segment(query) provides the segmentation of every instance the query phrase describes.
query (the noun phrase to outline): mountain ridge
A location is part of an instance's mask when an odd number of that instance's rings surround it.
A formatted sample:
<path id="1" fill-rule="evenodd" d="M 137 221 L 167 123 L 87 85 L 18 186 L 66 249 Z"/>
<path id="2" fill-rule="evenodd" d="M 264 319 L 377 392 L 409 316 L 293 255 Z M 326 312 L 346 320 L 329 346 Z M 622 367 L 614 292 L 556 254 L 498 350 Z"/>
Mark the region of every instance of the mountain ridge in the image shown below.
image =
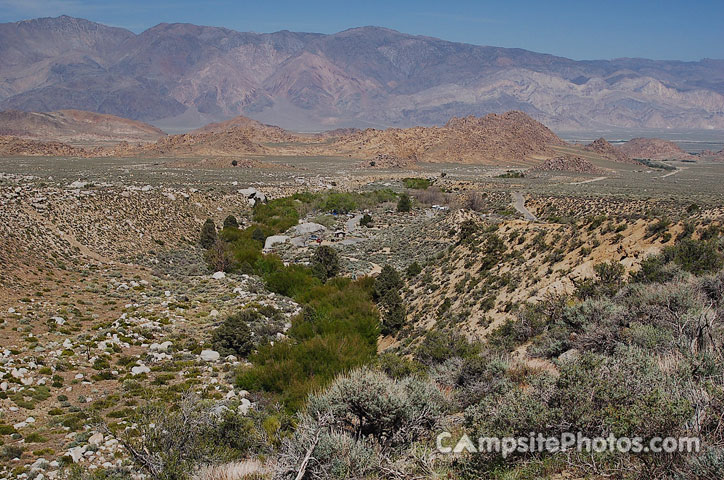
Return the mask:
<path id="1" fill-rule="evenodd" d="M 177 23 L 162 23 L 140 33 L 64 16 L 0 24 L 0 108 L 33 111 L 76 109 L 106 113 L 161 125 L 194 111 L 217 122 L 240 115 L 295 130 L 323 130 L 342 127 L 442 125 L 448 118 L 520 110 L 554 128 L 576 130 L 606 127 L 724 129 L 724 60 L 708 59 L 692 62 L 624 58 L 611 60 L 576 60 L 520 49 L 459 43 L 372 26 L 356 27 L 333 34 L 282 31 L 271 33 L 238 32 L 227 28 Z M 188 129 L 202 126 L 189 120 Z"/>

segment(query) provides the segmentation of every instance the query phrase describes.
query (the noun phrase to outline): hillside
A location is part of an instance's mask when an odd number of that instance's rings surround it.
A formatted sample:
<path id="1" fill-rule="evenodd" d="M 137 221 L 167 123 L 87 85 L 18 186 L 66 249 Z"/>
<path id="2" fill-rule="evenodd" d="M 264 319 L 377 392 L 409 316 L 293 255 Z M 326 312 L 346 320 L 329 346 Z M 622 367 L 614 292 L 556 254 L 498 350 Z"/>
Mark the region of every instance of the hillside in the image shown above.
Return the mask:
<path id="1" fill-rule="evenodd" d="M 0 112 L 0 135 L 6 135 L 48 141 L 58 141 L 78 145 L 84 145 L 102 143 L 127 141 L 132 142 L 153 142 L 166 135 L 163 131 L 153 126 L 141 122 L 104 114 L 74 110 L 62 110 L 60 111 L 43 113 L 33 112 L 9 111 Z"/>
<path id="2" fill-rule="evenodd" d="M 198 127 L 207 122 L 243 115 L 290 129 L 310 131 L 347 127 L 407 127 L 415 125 L 441 125 L 452 117 L 521 110 L 553 128 L 571 130 L 618 127 L 724 129 L 724 60 L 691 62 L 628 59 L 580 61 L 525 50 L 463 44 L 376 27 L 355 28 L 329 35 L 283 31 L 267 34 L 239 32 L 223 28 L 185 24 L 160 24 L 139 34 L 77 18 L 64 16 L 0 24 L 0 108 L 29 111 L 86 110 L 163 124 Z"/>
<path id="3" fill-rule="evenodd" d="M 618 147 L 619 151 L 631 158 L 638 159 L 664 160 L 675 159 L 689 159 L 693 157 L 684 151 L 677 145 L 673 142 L 661 139 L 653 138 L 634 138 Z"/>

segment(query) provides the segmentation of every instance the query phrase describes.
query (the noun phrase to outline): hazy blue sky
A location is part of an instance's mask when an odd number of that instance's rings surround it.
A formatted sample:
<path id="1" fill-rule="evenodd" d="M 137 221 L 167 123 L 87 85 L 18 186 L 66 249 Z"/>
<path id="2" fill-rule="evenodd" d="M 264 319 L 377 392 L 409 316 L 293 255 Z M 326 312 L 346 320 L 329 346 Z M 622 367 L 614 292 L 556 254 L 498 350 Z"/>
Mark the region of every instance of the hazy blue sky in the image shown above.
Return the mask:
<path id="1" fill-rule="evenodd" d="M 479 1 L 411 0 L 303 1 L 248 1 L 214 0 L 208 1 L 128 0 L 0 0 L 0 23 L 44 16 L 72 15 L 138 32 L 162 22 L 184 22 L 225 27 L 242 31 L 270 32 L 284 30 L 332 33 L 356 26 L 371 25 L 384 26 L 405 32 L 482 45 L 517 47 L 579 59 L 638 57 L 693 60 L 703 57 L 724 59 L 724 0 L 664 0 L 594 1 L 537 0 Z"/>

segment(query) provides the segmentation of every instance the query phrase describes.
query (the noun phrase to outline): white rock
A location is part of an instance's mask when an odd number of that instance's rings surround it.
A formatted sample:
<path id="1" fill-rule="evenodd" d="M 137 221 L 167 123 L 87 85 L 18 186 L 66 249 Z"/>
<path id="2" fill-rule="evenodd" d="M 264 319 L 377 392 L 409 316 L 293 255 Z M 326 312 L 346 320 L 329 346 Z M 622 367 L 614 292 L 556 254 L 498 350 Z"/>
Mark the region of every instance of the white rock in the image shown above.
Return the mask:
<path id="1" fill-rule="evenodd" d="M 254 187 L 250 187 L 245 189 L 240 189 L 239 188 L 238 193 L 247 197 L 248 198 L 250 198 L 256 195 L 257 191 Z"/>
<path id="2" fill-rule="evenodd" d="M 131 374 L 134 376 L 139 375 L 145 373 L 150 373 L 150 369 L 148 366 L 144 365 L 138 365 L 131 368 Z"/>
<path id="3" fill-rule="evenodd" d="M 213 350 L 207 349 L 208 350 L 203 350 L 200 355 L 200 358 L 205 361 L 211 362 L 218 361 L 220 357 L 220 356 L 219 352 Z"/>
<path id="4" fill-rule="evenodd" d="M 104 437 L 102 433 L 98 432 L 88 438 L 88 441 L 89 445 L 96 447 L 100 446 L 103 442 L 104 441 Z"/>
<path id="5" fill-rule="evenodd" d="M 212 278 L 218 280 L 223 279 L 227 276 L 226 275 L 223 271 L 217 271 L 219 272 L 215 272 L 212 276 Z"/>
<path id="6" fill-rule="evenodd" d="M 249 409 L 251 408 L 251 402 L 246 398 L 242 398 L 241 402 L 239 406 L 239 411 L 244 415 L 248 414 Z"/>
<path id="7" fill-rule="evenodd" d="M 324 226 L 317 223 L 310 222 L 298 224 L 295 228 L 296 233 L 299 235 L 309 234 L 320 231 L 327 230 Z"/>
<path id="8" fill-rule="evenodd" d="M 219 314 L 218 310 L 214 309 L 209 313 L 209 316 L 213 317 L 217 317 Z"/>
<path id="9" fill-rule="evenodd" d="M 265 241 L 264 250 L 267 250 L 274 246 L 274 245 L 284 243 L 290 240 L 290 236 L 280 235 L 273 235 L 268 237 L 267 237 Z"/>
<path id="10" fill-rule="evenodd" d="M 164 352 L 168 351 L 168 349 L 172 346 L 172 342 L 170 341 L 166 341 L 159 344 L 160 343 L 152 343 L 149 348 L 151 351 Z"/>

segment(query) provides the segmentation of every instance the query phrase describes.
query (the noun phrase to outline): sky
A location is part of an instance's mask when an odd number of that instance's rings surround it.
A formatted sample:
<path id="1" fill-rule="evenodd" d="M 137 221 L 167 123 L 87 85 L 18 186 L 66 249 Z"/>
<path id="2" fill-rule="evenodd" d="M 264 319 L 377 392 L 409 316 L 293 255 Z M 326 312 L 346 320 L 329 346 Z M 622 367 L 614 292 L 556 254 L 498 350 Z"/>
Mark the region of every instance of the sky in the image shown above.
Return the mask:
<path id="1" fill-rule="evenodd" d="M 577 0 L 437 1 L 423 0 L 342 0 L 332 1 L 210 0 L 205 2 L 185 0 L 0 0 L 0 22 L 12 22 L 25 19 L 65 14 L 128 29 L 138 33 L 156 24 L 180 22 L 224 27 L 240 31 L 269 32 L 284 30 L 325 33 L 332 33 L 359 26 L 376 25 L 414 34 L 473 44 L 520 48 L 577 59 L 605 59 L 625 57 L 684 60 L 711 58 L 724 59 L 724 0 Z"/>

